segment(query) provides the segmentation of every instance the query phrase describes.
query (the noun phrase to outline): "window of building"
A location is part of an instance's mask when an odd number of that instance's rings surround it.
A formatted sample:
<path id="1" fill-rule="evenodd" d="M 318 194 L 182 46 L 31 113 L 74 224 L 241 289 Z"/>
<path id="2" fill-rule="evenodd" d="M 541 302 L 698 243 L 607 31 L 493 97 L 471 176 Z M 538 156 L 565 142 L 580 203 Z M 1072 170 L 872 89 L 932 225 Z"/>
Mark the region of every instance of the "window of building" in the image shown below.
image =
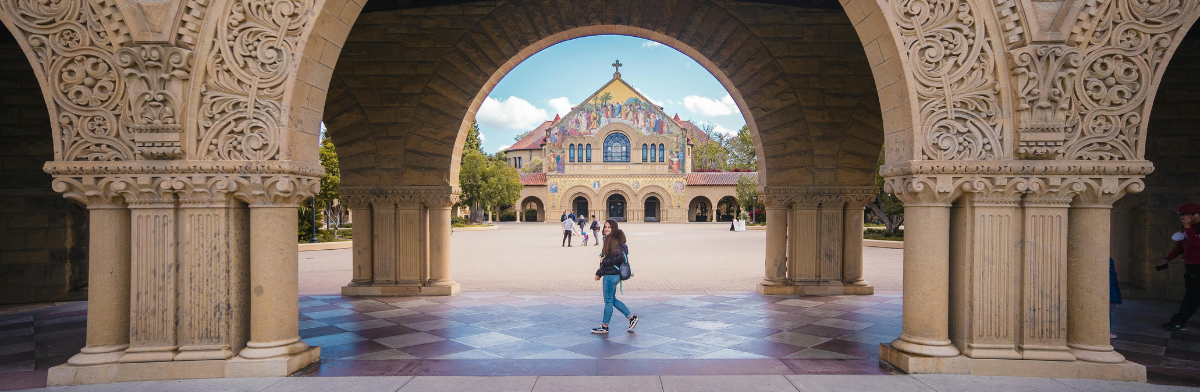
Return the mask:
<path id="1" fill-rule="evenodd" d="M 647 144 L 643 144 L 642 147 L 641 161 L 643 162 L 647 162 L 648 160 L 648 148 Z"/>
<path id="2" fill-rule="evenodd" d="M 575 162 L 575 153 L 576 153 L 574 144 L 570 144 L 568 149 L 569 151 L 569 162 Z"/>
<path id="3" fill-rule="evenodd" d="M 590 143 L 586 145 L 585 153 L 586 151 L 586 162 L 591 162 L 592 158 L 592 151 Z"/>
<path id="4" fill-rule="evenodd" d="M 663 144 L 659 144 L 658 149 L 659 162 L 664 162 L 665 160 L 665 145 Z"/>
<path id="5" fill-rule="evenodd" d="M 583 162 L 584 160 L 584 147 L 581 143 L 581 145 L 577 145 L 577 152 L 578 162 Z"/>
<path id="6" fill-rule="evenodd" d="M 656 149 L 655 149 L 653 144 L 651 144 L 650 151 L 650 162 L 656 162 L 657 158 Z"/>
<path id="7" fill-rule="evenodd" d="M 620 133 L 613 133 L 606 137 L 603 147 L 604 149 L 604 162 L 630 162 L 630 143 L 628 138 L 624 135 Z"/>

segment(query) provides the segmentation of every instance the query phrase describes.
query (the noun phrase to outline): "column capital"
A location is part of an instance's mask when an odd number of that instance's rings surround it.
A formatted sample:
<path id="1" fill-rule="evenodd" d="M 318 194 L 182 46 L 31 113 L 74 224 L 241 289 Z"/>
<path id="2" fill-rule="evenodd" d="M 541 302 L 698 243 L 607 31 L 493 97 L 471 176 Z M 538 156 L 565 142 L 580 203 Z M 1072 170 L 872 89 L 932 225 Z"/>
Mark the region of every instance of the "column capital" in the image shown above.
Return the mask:
<path id="1" fill-rule="evenodd" d="M 248 203 L 258 205 L 293 206 L 319 192 L 319 179 L 324 169 L 318 165 L 286 161 L 136 161 L 132 162 L 48 162 L 43 170 L 54 176 L 53 188 L 66 197 L 89 205 L 111 203 L 119 196 L 132 206 L 175 204 L 177 197 L 180 202 L 192 204 L 226 203 L 231 196 Z"/>
<path id="2" fill-rule="evenodd" d="M 342 197 L 351 208 L 361 208 L 371 205 L 381 206 L 386 205 L 410 205 L 414 204 L 428 208 L 450 208 L 459 201 L 459 194 L 452 187 L 432 186 L 375 187 L 344 186 L 340 190 Z"/>
<path id="3" fill-rule="evenodd" d="M 1110 208 L 1127 194 L 1134 193 L 1139 193 L 1145 189 L 1144 181 L 1140 178 L 1102 177 L 1096 178 L 1082 178 L 1077 181 L 1083 185 L 1083 189 L 1071 203 L 1071 207 L 1092 208 Z"/>
<path id="4" fill-rule="evenodd" d="M 815 209 L 821 206 L 829 208 L 836 204 L 839 208 L 843 205 L 857 204 L 863 206 L 873 200 L 877 191 L 876 187 L 850 186 L 765 186 L 760 193 L 759 200 L 768 208 L 787 208 L 794 205 L 798 208 Z"/>
<path id="5" fill-rule="evenodd" d="M 889 177 L 885 179 L 884 186 L 885 192 L 893 194 L 907 206 L 948 206 L 962 194 L 965 185 L 969 184 L 969 179 L 947 175 L 930 176 L 926 175 L 903 176 Z"/>

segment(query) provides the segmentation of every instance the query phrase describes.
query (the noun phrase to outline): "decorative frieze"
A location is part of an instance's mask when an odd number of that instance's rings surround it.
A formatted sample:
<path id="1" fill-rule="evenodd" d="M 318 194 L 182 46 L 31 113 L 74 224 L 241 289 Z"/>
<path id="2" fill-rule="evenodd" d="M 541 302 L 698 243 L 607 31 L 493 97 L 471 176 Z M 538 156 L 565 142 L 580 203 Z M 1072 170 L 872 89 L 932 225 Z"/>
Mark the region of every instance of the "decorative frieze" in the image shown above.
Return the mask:
<path id="1" fill-rule="evenodd" d="M 1078 50 L 1073 47 L 1049 45 L 1036 45 L 1016 49 L 1008 52 L 1012 74 L 1012 84 L 1016 101 L 1014 112 L 1018 139 L 1016 157 L 1028 159 L 1055 159 L 1062 155 L 1067 128 L 1073 124 L 1068 124 L 1075 77 L 1082 58 Z"/>

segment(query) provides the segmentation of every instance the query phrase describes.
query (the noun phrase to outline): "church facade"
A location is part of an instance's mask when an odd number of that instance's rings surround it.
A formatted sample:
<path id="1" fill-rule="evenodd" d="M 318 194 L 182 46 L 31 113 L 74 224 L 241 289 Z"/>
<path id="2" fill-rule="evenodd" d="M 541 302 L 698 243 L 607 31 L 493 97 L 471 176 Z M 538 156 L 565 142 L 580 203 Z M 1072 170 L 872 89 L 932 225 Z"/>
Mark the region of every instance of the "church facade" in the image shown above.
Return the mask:
<path id="1" fill-rule="evenodd" d="M 618 71 L 611 80 L 564 116 L 545 122 L 506 150 L 510 166 L 523 169 L 537 159 L 543 162 L 541 171 L 521 174 L 522 188 L 517 211 L 537 210 L 537 221 L 558 222 L 552 218 L 566 212 L 622 221 L 653 222 L 677 222 L 726 220 L 733 215 L 729 208 L 717 208 L 726 205 L 736 205 L 736 186 L 739 175 L 757 176 L 757 173 L 698 173 L 692 171 L 692 146 L 710 140 L 706 134 L 689 121 L 682 121 L 678 115 L 670 116 L 622 79 Z M 518 220 L 534 220 L 532 214 L 518 213 Z"/>

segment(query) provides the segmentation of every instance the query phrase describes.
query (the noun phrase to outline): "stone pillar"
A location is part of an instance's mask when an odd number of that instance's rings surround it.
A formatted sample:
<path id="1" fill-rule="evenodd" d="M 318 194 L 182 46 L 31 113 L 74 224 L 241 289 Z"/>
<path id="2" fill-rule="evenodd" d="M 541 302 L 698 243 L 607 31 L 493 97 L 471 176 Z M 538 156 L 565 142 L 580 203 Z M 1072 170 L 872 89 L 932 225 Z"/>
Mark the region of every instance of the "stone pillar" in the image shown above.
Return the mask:
<path id="1" fill-rule="evenodd" d="M 352 199 L 354 204 L 350 204 L 354 225 L 354 236 L 352 261 L 353 259 L 353 276 L 349 286 L 357 286 L 370 285 L 373 280 L 373 246 L 372 235 L 373 231 L 372 220 L 372 212 L 370 204 L 360 198 L 348 199 L 349 203 Z"/>
<path id="2" fill-rule="evenodd" d="M 765 206 L 767 216 L 765 266 L 764 280 L 759 285 L 759 293 L 770 294 L 788 284 L 787 277 L 787 269 L 788 263 L 787 258 L 789 209 L 792 198 L 781 196 L 759 196 L 760 200 Z"/>
<path id="3" fill-rule="evenodd" d="M 896 349 L 907 353 L 935 357 L 947 357 L 959 355 L 959 350 L 951 344 L 948 333 L 949 269 L 949 230 L 950 206 L 946 203 L 916 203 L 905 199 L 905 238 L 903 280 L 904 288 L 902 334 L 890 344 Z"/>
<path id="4" fill-rule="evenodd" d="M 178 345 L 176 337 L 176 294 L 177 270 L 176 215 L 174 195 L 149 190 L 134 197 L 127 197 L 131 211 L 131 234 L 130 345 L 119 361 L 123 363 L 141 362 L 170 361 L 174 359 Z"/>
<path id="5" fill-rule="evenodd" d="M 397 271 L 399 260 L 398 240 L 395 203 L 391 200 L 378 198 L 371 201 L 373 214 L 371 219 L 372 225 L 371 235 L 373 261 L 372 262 L 373 270 L 372 274 L 373 278 L 372 285 L 396 285 L 398 281 Z"/>
<path id="6" fill-rule="evenodd" d="M 88 202 L 89 220 L 88 268 L 89 272 L 86 346 L 68 360 L 69 364 L 79 366 L 97 365 L 115 363 L 122 357 L 129 346 L 130 300 L 130 212 L 122 202 L 108 200 L 80 200 Z"/>
<path id="7" fill-rule="evenodd" d="M 1067 193 L 1066 187 L 1041 188 L 1042 192 L 1026 195 L 1024 202 L 1024 215 L 1023 258 L 1020 271 L 1022 279 L 1020 292 L 1021 306 L 1018 316 L 1021 321 L 1018 338 L 1018 349 L 1023 359 L 1036 360 L 1073 361 L 1074 357 L 1067 350 L 1067 253 L 1068 207 L 1073 194 Z"/>
<path id="8" fill-rule="evenodd" d="M 843 260 L 842 269 L 842 282 L 846 286 L 847 294 L 865 294 L 873 294 L 874 290 L 863 277 L 863 225 L 866 205 L 874 200 L 875 195 L 860 195 L 847 197 L 845 206 L 843 222 L 843 232 L 842 236 L 844 245 L 842 253 Z"/>
<path id="9" fill-rule="evenodd" d="M 251 250 L 250 274 L 252 291 L 250 340 L 239 354 L 241 358 L 253 360 L 292 356 L 304 352 L 310 347 L 300 339 L 298 332 L 298 250 L 296 242 L 297 220 L 295 203 L 255 204 L 250 205 Z"/>
<path id="10" fill-rule="evenodd" d="M 1101 363 L 1122 363 L 1126 359 L 1111 346 L 1109 336 L 1109 264 L 1111 211 L 1112 203 L 1122 196 L 1123 192 L 1104 192 L 1093 188 L 1080 194 L 1070 208 L 1068 214 L 1067 281 L 1068 326 L 1067 339 L 1070 354 L 1078 360 Z"/>
<path id="11" fill-rule="evenodd" d="M 427 226 L 423 225 L 422 219 L 423 207 L 419 199 L 409 198 L 401 198 L 397 204 L 396 221 L 396 236 L 392 240 L 397 242 L 398 258 L 397 281 L 400 285 L 418 287 L 423 283 L 425 275 L 425 261 L 424 257 Z"/>
<path id="12" fill-rule="evenodd" d="M 830 286 L 829 294 L 844 294 L 844 290 L 841 288 L 843 276 L 843 253 L 845 245 L 843 235 L 845 231 L 844 225 L 845 201 L 843 197 L 828 197 L 821 201 L 819 208 L 818 239 L 817 279 L 818 284 Z M 861 231 L 857 237 L 861 238 Z"/>
<path id="13" fill-rule="evenodd" d="M 450 271 L 451 264 L 451 223 L 449 210 L 457 201 L 457 195 L 448 195 L 426 198 L 426 205 L 428 209 L 429 241 L 429 278 L 422 290 L 422 295 L 450 295 L 457 294 L 460 290 L 460 285 L 452 279 Z"/>
<path id="14" fill-rule="evenodd" d="M 951 214 L 950 247 L 951 262 L 950 309 L 951 339 L 963 354 L 972 358 L 1005 359 L 1022 359 L 1015 346 L 1020 300 L 1018 295 L 1022 244 L 1022 212 L 1020 208 L 1021 191 L 1014 189 L 1002 189 L 997 191 L 968 193 L 955 204 Z"/>
<path id="15" fill-rule="evenodd" d="M 231 301 L 231 283 L 247 272 L 246 258 L 233 259 L 233 252 L 243 242 L 231 231 L 231 207 L 235 205 L 222 196 L 185 197 L 181 194 L 178 212 L 179 280 L 180 285 L 178 311 L 179 354 L 174 357 L 175 361 L 194 360 L 222 360 L 233 356 L 234 343 L 230 340 L 231 329 L 240 328 L 245 321 L 237 318 L 238 312 L 230 312 L 241 305 Z"/>
<path id="16" fill-rule="evenodd" d="M 790 221 L 788 225 L 788 279 L 794 285 L 816 284 L 819 280 L 820 242 L 820 198 L 810 195 L 802 195 L 795 198 L 790 211 Z"/>

